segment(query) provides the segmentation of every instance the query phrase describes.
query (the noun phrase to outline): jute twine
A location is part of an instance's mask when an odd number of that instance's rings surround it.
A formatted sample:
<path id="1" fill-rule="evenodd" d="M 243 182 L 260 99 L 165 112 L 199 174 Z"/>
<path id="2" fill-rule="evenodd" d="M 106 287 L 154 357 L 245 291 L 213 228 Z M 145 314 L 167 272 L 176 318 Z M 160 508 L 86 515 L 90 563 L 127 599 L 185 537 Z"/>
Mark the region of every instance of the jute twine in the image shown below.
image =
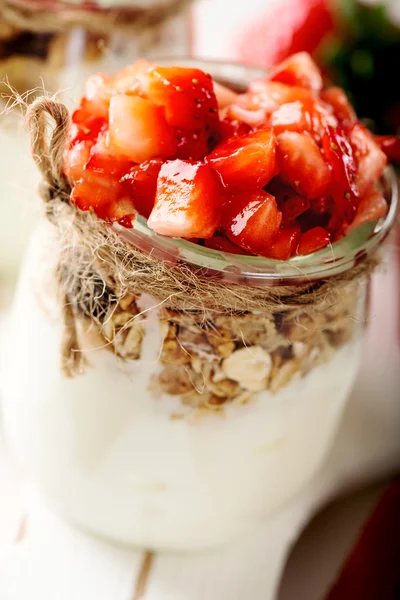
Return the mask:
<path id="1" fill-rule="evenodd" d="M 118 28 L 125 28 L 131 30 L 142 31 L 152 28 L 156 28 L 172 17 L 179 14 L 192 0 L 172 0 L 168 3 L 162 2 L 153 6 L 131 6 L 127 8 L 112 7 L 100 10 L 91 9 L 66 3 L 61 10 L 45 10 L 40 2 L 27 4 L 16 2 L 12 0 L 0 0 L 0 11 L 4 19 L 9 23 L 19 29 L 36 32 L 62 32 L 78 27 L 95 34 L 104 35 L 112 33 Z"/>
<path id="2" fill-rule="evenodd" d="M 153 297 L 156 304 L 177 311 L 199 315 L 212 320 L 212 315 L 224 313 L 229 314 L 255 312 L 273 314 L 295 310 L 321 311 L 339 301 L 342 291 L 347 285 L 367 276 L 377 263 L 376 257 L 365 259 L 352 269 L 330 278 L 298 285 L 257 287 L 245 284 L 229 283 L 183 263 L 170 264 L 134 247 L 117 234 L 113 228 L 89 212 L 82 212 L 69 203 L 71 185 L 63 173 L 63 155 L 70 124 L 69 114 L 65 105 L 43 96 L 35 100 L 27 109 L 27 122 L 31 137 L 33 156 L 42 174 L 41 197 L 45 203 L 47 216 L 57 229 L 60 248 L 57 279 L 64 306 L 65 333 L 63 343 L 63 370 L 69 376 L 82 369 L 82 359 L 77 338 L 74 313 L 83 313 L 99 324 L 112 305 L 127 294 L 138 295 L 145 293 Z"/>

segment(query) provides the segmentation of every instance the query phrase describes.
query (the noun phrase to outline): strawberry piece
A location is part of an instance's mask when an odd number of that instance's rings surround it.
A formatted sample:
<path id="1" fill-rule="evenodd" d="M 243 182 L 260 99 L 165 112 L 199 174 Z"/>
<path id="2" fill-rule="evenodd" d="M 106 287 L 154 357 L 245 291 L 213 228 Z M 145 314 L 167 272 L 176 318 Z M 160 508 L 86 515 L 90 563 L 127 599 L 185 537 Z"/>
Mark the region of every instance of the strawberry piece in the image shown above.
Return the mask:
<path id="1" fill-rule="evenodd" d="M 151 160 L 138 165 L 133 166 L 129 171 L 122 179 L 124 185 L 133 201 L 135 207 L 138 213 L 148 219 L 154 206 L 157 187 L 157 180 L 162 164 L 162 160 Z"/>
<path id="2" fill-rule="evenodd" d="M 360 199 L 356 215 L 352 223 L 345 229 L 345 233 L 349 233 L 358 227 L 367 223 L 372 223 L 386 216 L 388 208 L 386 200 L 380 191 L 376 190 L 370 190 Z"/>
<path id="3" fill-rule="evenodd" d="M 213 87 L 217 100 L 218 108 L 224 108 L 232 104 L 237 100 L 238 94 L 229 88 L 215 81 L 214 80 Z"/>
<path id="4" fill-rule="evenodd" d="M 303 232 L 316 227 L 322 227 L 326 229 L 332 221 L 335 208 L 334 199 L 330 196 L 324 196 L 310 201 L 310 208 L 297 217 L 297 222 L 300 226 Z"/>
<path id="5" fill-rule="evenodd" d="M 289 197 L 280 207 L 282 214 L 282 226 L 285 227 L 291 224 L 310 207 L 310 201 L 303 197 L 297 195 Z"/>
<path id="6" fill-rule="evenodd" d="M 316 98 L 315 94 L 310 90 L 300 86 L 293 85 L 289 85 L 267 79 L 253 81 L 249 87 L 249 93 L 253 105 L 264 107 L 272 111 L 282 104 L 293 102 L 298 100 L 305 101 Z"/>
<path id="7" fill-rule="evenodd" d="M 95 116 L 90 113 L 90 105 L 87 100 L 83 98 L 79 108 L 72 113 L 72 120 L 71 143 L 73 144 L 77 142 L 89 140 L 92 141 L 96 141 L 100 133 L 107 129 L 107 120 L 103 117 Z"/>
<path id="8" fill-rule="evenodd" d="M 155 205 L 148 220 L 148 226 L 159 234 L 172 237 L 197 238 L 210 238 L 220 224 L 223 189 L 211 167 L 202 163 L 191 163 L 177 159 L 163 164 L 158 177 L 156 200 Z"/>
<path id="9" fill-rule="evenodd" d="M 197 129 L 204 126 L 211 132 L 218 130 L 219 121 L 217 100 L 213 88 L 213 84 L 211 76 L 198 69 L 174 67 L 157 67 L 140 75 L 141 88 L 150 100 L 156 104 L 165 108 L 165 113 L 168 124 L 179 129 Z"/>
<path id="10" fill-rule="evenodd" d="M 110 150 L 108 146 L 108 134 L 100 134 L 100 135 L 95 145 L 91 147 L 90 157 L 86 165 L 86 169 L 98 172 L 112 177 L 118 180 L 129 170 L 132 165 L 132 161 L 127 160 L 125 157 L 115 156 Z"/>
<path id="11" fill-rule="evenodd" d="M 310 199 L 324 195 L 330 184 L 331 176 L 329 166 L 326 164 L 318 147 L 314 140 L 306 134 L 288 131 L 278 135 L 278 162 L 282 179 L 291 185 L 303 195 Z"/>
<path id="12" fill-rule="evenodd" d="M 140 59 L 133 64 L 126 67 L 117 72 L 112 81 L 116 93 L 134 95 L 141 95 L 141 89 L 140 76 L 154 68 L 154 65 L 145 59 Z"/>
<path id="13" fill-rule="evenodd" d="M 108 219 L 112 213 L 112 209 L 113 205 L 126 196 L 125 192 L 122 186 L 118 181 L 103 173 L 85 170 L 82 177 L 76 184 L 71 193 L 71 202 L 83 211 L 92 210 L 99 217 L 103 219 Z M 135 213 L 132 201 L 130 207 L 130 213 Z"/>
<path id="14" fill-rule="evenodd" d="M 320 215 L 332 213 L 334 207 L 333 205 L 333 201 L 332 197 L 328 196 L 322 196 L 322 197 L 312 200 L 310 204 L 310 210 L 314 213 Z"/>
<path id="15" fill-rule="evenodd" d="M 392 136 L 375 136 L 375 140 L 385 154 L 389 162 L 397 163 L 400 162 L 400 137 Z"/>
<path id="16" fill-rule="evenodd" d="M 87 80 L 85 88 L 85 109 L 91 116 L 100 117 L 108 121 L 108 113 L 111 96 L 113 95 L 112 81 L 110 75 L 100 73 L 99 74 L 91 75 Z"/>
<path id="17" fill-rule="evenodd" d="M 343 221 L 351 222 L 356 214 L 359 195 L 359 190 L 355 180 L 356 168 L 352 147 L 347 138 L 343 129 L 339 127 L 335 129 L 328 127 L 323 138 L 323 148 L 324 154 L 330 165 L 332 170 L 332 183 L 330 189 L 331 194 L 335 202 L 335 209 L 334 222 L 329 226 L 333 229 L 337 229 Z"/>
<path id="18" fill-rule="evenodd" d="M 246 135 L 251 132 L 251 128 L 247 124 L 242 122 L 238 120 L 233 120 L 226 118 L 221 121 L 220 126 L 220 139 L 222 143 L 230 139 Z"/>
<path id="19" fill-rule="evenodd" d="M 93 142 L 89 141 L 81 141 L 76 143 L 70 148 L 65 151 L 64 156 L 64 170 L 66 175 L 74 182 L 78 181 L 82 176 L 85 167 L 90 158 L 90 152 Z"/>
<path id="20" fill-rule="evenodd" d="M 225 187 L 231 190 L 237 189 L 258 188 L 263 188 L 277 172 L 276 153 L 276 139 L 271 129 L 262 129 L 241 137 L 235 138 L 221 144 L 206 158 L 206 162 L 218 173 Z"/>
<path id="21" fill-rule="evenodd" d="M 225 252 L 242 255 L 248 253 L 225 237 L 219 235 L 215 235 L 205 241 L 205 245 L 207 248 Z"/>
<path id="22" fill-rule="evenodd" d="M 223 228 L 227 236 L 232 242 L 250 252 L 256 254 L 269 257 L 269 246 L 272 239 L 279 229 L 281 223 L 282 215 L 278 210 L 275 198 L 263 190 L 256 191 L 238 193 L 232 196 L 230 202 L 224 207 L 223 222 Z"/>
<path id="23" fill-rule="evenodd" d="M 329 232 L 325 229 L 321 227 L 314 227 L 305 232 L 301 234 L 299 242 L 297 248 L 296 253 L 299 255 L 307 255 L 322 249 L 326 247 L 330 242 L 331 237 Z"/>
<path id="24" fill-rule="evenodd" d="M 131 198 L 127 197 L 122 197 L 117 199 L 114 203 L 109 204 L 107 210 L 107 215 L 106 220 L 113 222 L 118 222 L 122 226 L 129 229 L 133 228 L 133 226 L 136 216 L 136 211 L 133 203 Z"/>
<path id="25" fill-rule="evenodd" d="M 292 102 L 283 104 L 276 110 L 272 113 L 271 120 L 271 124 L 276 135 L 285 131 L 291 131 L 302 132 L 308 130 L 310 124 L 304 109 L 304 105 L 299 101 Z"/>
<path id="26" fill-rule="evenodd" d="M 112 97 L 110 104 L 109 117 L 109 150 L 119 156 L 124 157 L 138 163 L 155 158 L 161 157 L 165 158 L 175 154 L 177 145 L 172 129 L 167 125 L 162 107 L 157 106 L 151 102 L 139 97 L 123 95 L 117 95 Z"/>
<path id="27" fill-rule="evenodd" d="M 385 154 L 381 149 L 374 139 L 373 135 L 360 123 L 356 123 L 351 130 L 349 136 L 354 153 L 357 165 L 355 178 L 361 197 L 370 189 L 374 188 L 376 184 L 381 177 L 387 164 L 387 158 Z"/>
<path id="28" fill-rule="evenodd" d="M 333 87 L 322 91 L 320 95 L 321 99 L 330 105 L 333 109 L 335 115 L 340 123 L 347 125 L 354 123 L 356 120 L 356 114 L 343 89 L 339 87 Z"/>
<path id="29" fill-rule="evenodd" d="M 232 104 L 226 112 L 226 116 L 233 121 L 238 121 L 247 125 L 252 129 L 254 129 L 268 125 L 267 113 L 264 107 L 258 107 L 254 105 L 251 108 L 243 106 L 239 104 Z"/>
<path id="30" fill-rule="evenodd" d="M 253 25 L 240 36 L 238 45 L 239 53 L 238 57 L 242 61 L 260 66 L 264 68 L 269 68 L 296 52 L 305 51 L 313 53 L 327 34 L 333 29 L 333 19 L 327 0 L 282 0 L 278 3 L 271 3 L 265 10 L 264 14 L 258 14 Z"/>
<path id="31" fill-rule="evenodd" d="M 274 259 L 281 260 L 288 260 L 295 253 L 300 236 L 300 226 L 293 226 L 281 229 L 280 229 L 273 239 L 269 248 L 269 256 Z"/>
<path id="32" fill-rule="evenodd" d="M 202 129 L 189 131 L 183 130 L 176 130 L 177 146 L 175 157 L 178 158 L 191 161 L 201 161 L 208 154 L 209 148 L 209 139 L 207 134 Z"/>
<path id="33" fill-rule="evenodd" d="M 307 131 L 312 134 L 316 140 L 320 140 L 328 126 L 337 127 L 337 120 L 318 100 L 311 98 L 303 99 L 281 105 L 271 116 L 271 124 L 276 134 L 286 131 L 296 131 L 300 133 Z"/>
<path id="34" fill-rule="evenodd" d="M 307 52 L 300 52 L 289 57 L 273 69 L 269 80 L 280 82 L 289 85 L 297 85 L 311 90 L 318 93 L 322 90 L 323 82 L 320 71 L 316 64 Z"/>

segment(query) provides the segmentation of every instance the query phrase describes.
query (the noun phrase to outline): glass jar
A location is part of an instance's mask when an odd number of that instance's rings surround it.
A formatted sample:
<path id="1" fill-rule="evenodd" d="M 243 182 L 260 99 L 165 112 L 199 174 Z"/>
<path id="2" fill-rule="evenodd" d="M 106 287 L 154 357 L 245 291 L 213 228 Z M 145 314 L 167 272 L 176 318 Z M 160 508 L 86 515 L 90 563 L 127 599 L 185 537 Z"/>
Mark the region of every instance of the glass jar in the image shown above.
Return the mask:
<path id="1" fill-rule="evenodd" d="M 83 528 L 114 541 L 160 550 L 182 550 L 206 548 L 225 543 L 256 527 L 301 492 L 319 469 L 330 447 L 359 367 L 367 311 L 368 259 L 373 259 L 395 219 L 398 193 L 390 170 L 383 183 L 390 208 L 384 222 L 362 226 L 329 249 L 283 262 L 258 257 L 233 255 L 204 248 L 187 241 L 163 238 L 148 229 L 145 221 L 139 217 L 133 231 L 114 226 L 127 245 L 163 264 L 204 278 L 204 310 L 178 309 L 172 296 L 160 302 L 154 275 L 154 298 L 147 292 L 125 295 L 115 302 L 107 277 L 99 275 L 90 295 L 84 294 L 85 274 L 75 279 L 69 300 L 60 302 L 54 291 L 54 271 L 63 273 L 64 282 L 71 281 L 68 265 L 79 263 L 79 242 L 69 246 L 73 254 L 60 266 L 60 241 L 53 223 L 42 222 L 28 251 L 14 307 L 3 378 L 5 425 L 14 452 L 55 509 Z M 231 81 L 234 87 L 249 83 L 261 72 L 232 65 L 197 62 L 218 80 Z M 67 378 L 60 368 L 60 349 L 81 356 L 80 371 Z M 226 308 L 237 290 L 246 294 L 248 305 Z M 220 294 L 211 299 L 207 283 L 216 282 Z M 259 300 L 264 291 L 281 293 L 263 303 Z M 63 314 L 76 338 L 66 337 Z M 308 290 L 298 302 L 299 290 Z"/>
<path id="2" fill-rule="evenodd" d="M 0 149 L 1 155 L 0 178 L 3 188 L 2 217 L 0 229 L 0 285 L 12 284 L 17 275 L 19 263 L 33 222 L 38 218 L 39 203 L 35 202 L 32 193 L 39 181 L 38 174 L 29 156 L 29 147 L 22 116 L 21 105 L 46 91 L 55 95 L 72 109 L 83 93 L 83 85 L 89 74 L 101 71 L 113 72 L 143 55 L 147 57 L 186 55 L 189 49 L 188 6 L 191 0 L 101 0 L 97 2 L 45 0 L 5 0 L 0 6 L 0 102 L 7 111 L 0 111 Z M 21 171 L 25 175 L 21 181 Z"/>

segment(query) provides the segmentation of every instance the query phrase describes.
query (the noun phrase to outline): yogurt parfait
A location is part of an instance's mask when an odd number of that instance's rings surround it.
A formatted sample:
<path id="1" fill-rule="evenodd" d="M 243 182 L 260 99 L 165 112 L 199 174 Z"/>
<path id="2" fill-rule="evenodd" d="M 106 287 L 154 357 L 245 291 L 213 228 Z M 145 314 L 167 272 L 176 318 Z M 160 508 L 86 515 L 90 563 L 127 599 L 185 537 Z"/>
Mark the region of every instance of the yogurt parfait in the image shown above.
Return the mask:
<path id="1" fill-rule="evenodd" d="M 176 66 L 139 61 L 114 75 L 100 74 L 89 78 L 84 97 L 70 118 L 66 107 L 48 98 L 37 99 L 27 112 L 35 156 L 39 154 L 46 214 L 28 250 L 16 300 L 3 377 L 6 427 L 13 450 L 54 508 L 85 529 L 118 542 L 159 550 L 202 549 L 225 543 L 256 527 L 301 492 L 321 466 L 335 434 L 358 368 L 367 312 L 368 281 L 394 218 L 397 198 L 384 151 L 372 134 L 360 123 L 342 89 L 327 86 L 309 55 L 301 53 L 252 81 L 253 72 L 239 66 L 200 62 Z M 46 112 L 55 121 L 50 141 L 43 125 Z"/>

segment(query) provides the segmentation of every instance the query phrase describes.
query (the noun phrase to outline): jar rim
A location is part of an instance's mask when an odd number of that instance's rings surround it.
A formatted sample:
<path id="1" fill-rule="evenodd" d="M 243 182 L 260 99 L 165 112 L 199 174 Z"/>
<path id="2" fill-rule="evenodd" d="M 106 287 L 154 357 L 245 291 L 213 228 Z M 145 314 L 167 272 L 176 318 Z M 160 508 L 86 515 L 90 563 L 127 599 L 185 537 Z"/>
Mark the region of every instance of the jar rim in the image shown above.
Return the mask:
<path id="1" fill-rule="evenodd" d="M 115 231 L 129 243 L 156 258 L 174 264 L 180 263 L 204 274 L 213 274 L 227 281 L 252 283 L 256 285 L 293 285 L 328 278 L 346 272 L 375 252 L 385 239 L 395 221 L 398 203 L 398 184 L 395 171 L 392 167 L 387 167 L 381 182 L 389 207 L 387 215 L 376 222 L 362 225 L 338 241 L 317 252 L 307 255 L 296 256 L 286 261 L 271 259 L 259 256 L 239 255 L 207 248 L 180 238 L 170 238 L 162 236 L 149 229 L 146 219 L 138 215 L 134 229 L 127 229 L 117 224 L 112 225 Z M 159 64 L 172 65 L 193 66 L 210 72 L 216 80 L 230 82 L 234 85 L 245 87 L 253 80 L 265 76 L 266 70 L 237 63 L 189 57 L 179 58 L 160 59 Z"/>

